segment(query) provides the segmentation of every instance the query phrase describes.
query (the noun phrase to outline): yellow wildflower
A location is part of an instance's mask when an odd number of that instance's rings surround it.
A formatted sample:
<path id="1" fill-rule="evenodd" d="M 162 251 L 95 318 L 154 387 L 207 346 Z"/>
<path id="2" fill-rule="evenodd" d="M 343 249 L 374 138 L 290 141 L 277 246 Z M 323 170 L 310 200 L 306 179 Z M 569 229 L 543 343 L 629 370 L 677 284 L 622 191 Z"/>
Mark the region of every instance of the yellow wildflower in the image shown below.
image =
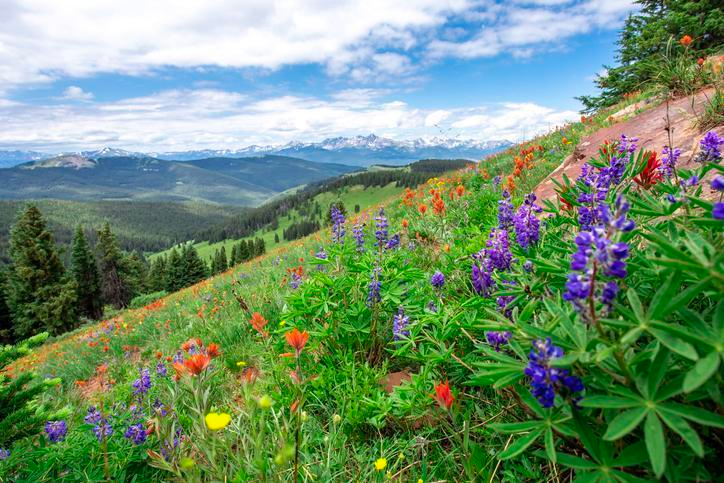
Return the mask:
<path id="1" fill-rule="evenodd" d="M 259 398 L 257 402 L 260 408 L 264 410 L 268 409 L 272 406 L 273 402 L 270 396 L 266 395 L 264 395 Z"/>
<path id="2" fill-rule="evenodd" d="M 223 429 L 229 424 L 231 420 L 231 416 L 227 413 L 220 413 L 210 412 L 205 417 L 205 421 L 208 428 L 213 431 L 217 431 Z"/>
<path id="3" fill-rule="evenodd" d="M 375 461 L 374 465 L 376 470 L 378 471 L 382 471 L 386 468 L 387 464 L 387 462 L 386 458 L 379 458 Z"/>

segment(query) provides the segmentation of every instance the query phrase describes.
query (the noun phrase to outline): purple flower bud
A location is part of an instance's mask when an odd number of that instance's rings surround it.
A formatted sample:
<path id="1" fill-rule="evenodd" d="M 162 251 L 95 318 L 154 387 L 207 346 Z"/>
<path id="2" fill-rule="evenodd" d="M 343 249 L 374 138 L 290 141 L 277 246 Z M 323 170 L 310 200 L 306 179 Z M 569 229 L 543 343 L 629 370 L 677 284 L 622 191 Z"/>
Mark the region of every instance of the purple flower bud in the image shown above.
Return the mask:
<path id="1" fill-rule="evenodd" d="M 57 421 L 47 421 L 45 425 L 45 431 L 51 443 L 56 443 L 64 440 L 67 433 L 67 426 L 65 420 L 61 420 Z"/>
<path id="2" fill-rule="evenodd" d="M 124 438 L 131 440 L 135 445 L 139 445 L 146 441 L 146 434 L 145 429 L 142 423 L 137 423 L 129 427 L 124 434 Z"/>
<path id="3" fill-rule="evenodd" d="M 717 191 L 724 191 L 724 176 L 720 175 L 718 176 L 712 180 L 711 185 L 712 189 L 716 190 Z"/>
<path id="4" fill-rule="evenodd" d="M 485 333 L 485 336 L 489 345 L 490 345 L 496 350 L 494 351 L 500 352 L 500 346 L 508 343 L 512 335 L 509 331 L 498 332 L 490 331 Z"/>
<path id="5" fill-rule="evenodd" d="M 410 336 L 409 330 L 406 329 L 409 324 L 409 316 L 406 316 L 403 307 L 399 307 L 398 314 L 394 316 L 393 321 L 393 339 L 396 341 L 404 337 L 406 338 Z"/>
<path id="6" fill-rule="evenodd" d="M 432 275 L 431 280 L 431 284 L 434 288 L 438 290 L 442 288 L 445 282 L 445 278 L 443 273 L 439 271 L 437 271 Z"/>
<path id="7" fill-rule="evenodd" d="M 724 202 L 715 202 L 712 209 L 712 217 L 717 220 L 724 220 Z"/>

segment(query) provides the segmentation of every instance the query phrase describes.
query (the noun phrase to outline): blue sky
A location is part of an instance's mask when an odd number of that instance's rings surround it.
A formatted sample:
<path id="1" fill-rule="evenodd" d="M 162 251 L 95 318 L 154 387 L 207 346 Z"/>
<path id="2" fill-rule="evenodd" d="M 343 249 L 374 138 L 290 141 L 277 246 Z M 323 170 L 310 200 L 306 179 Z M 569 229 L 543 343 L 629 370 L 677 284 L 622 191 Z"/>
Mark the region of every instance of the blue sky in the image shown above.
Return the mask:
<path id="1" fill-rule="evenodd" d="M 580 106 L 573 96 L 593 92 L 592 76 L 613 60 L 617 30 L 632 7 L 630 0 L 419 0 L 193 1 L 57 2 L 45 0 L 8 0 L 0 8 L 0 149 L 33 149 L 51 151 L 95 148 L 103 145 L 147 151 L 242 147 L 251 144 L 278 144 L 294 140 L 317 141 L 330 136 L 374 133 L 398 139 L 439 135 L 479 139 L 518 139 L 574 118 Z"/>

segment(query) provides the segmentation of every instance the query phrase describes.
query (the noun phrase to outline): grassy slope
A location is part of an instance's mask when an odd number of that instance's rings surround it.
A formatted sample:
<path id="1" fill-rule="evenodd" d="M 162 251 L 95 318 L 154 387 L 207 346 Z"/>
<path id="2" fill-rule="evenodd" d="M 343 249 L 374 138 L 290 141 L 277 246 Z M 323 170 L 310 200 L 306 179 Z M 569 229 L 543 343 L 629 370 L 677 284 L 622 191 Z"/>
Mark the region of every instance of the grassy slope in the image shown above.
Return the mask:
<path id="1" fill-rule="evenodd" d="M 56 339 L 13 365 L 12 372 L 30 369 L 62 378 L 63 383 L 44 402 L 56 408 L 67 406 L 66 418 L 71 428 L 67 440 L 53 450 L 51 458 L 39 463 L 49 452 L 41 449 L 17 448 L 0 473 L 34 479 L 57 475 L 58 468 L 67 468 L 69 478 L 99 478 L 101 458 L 88 428 L 81 423 L 88 401 L 82 399 L 74 381 L 89 380 L 98 364 L 106 361 L 115 384 L 106 399 L 114 401 L 130 400 L 129 386 L 141 365 L 153 366 L 156 350 L 171 356 L 181 343 L 192 336 L 220 343 L 223 349 L 221 370 L 216 374 L 210 396 L 215 405 L 234 414 L 244 414 L 245 388 L 240 384 L 236 361 L 243 360 L 248 366 L 260 368 L 262 374 L 251 390 L 253 394 L 271 393 L 282 405 L 290 403 L 289 396 L 278 392 L 277 379 L 286 373 L 286 363 L 280 363 L 277 354 L 283 350 L 284 312 L 290 292 L 285 270 L 298 264 L 329 235 L 325 232 L 271 250 L 267 255 L 170 296 L 150 308 L 122 313 L 116 318 Z M 460 478 L 459 467 L 450 457 L 449 446 L 436 444 L 425 445 L 425 458 L 419 459 L 418 437 L 435 438 L 435 427 L 416 429 L 404 424 L 393 425 L 394 430 L 376 431 L 365 418 L 365 406 L 375 402 L 384 404 L 386 397 L 376 383 L 390 369 L 386 363 L 376 367 L 340 360 L 315 365 L 314 371 L 319 377 L 318 385 L 332 388 L 326 400 L 309 400 L 305 405 L 311 416 L 305 426 L 304 478 L 369 481 L 375 477 L 371 464 L 381 453 L 388 458 L 391 470 L 406 480 L 414 480 L 420 475 L 431 478 Z M 562 145 L 559 132 L 541 139 L 549 154 L 518 182 L 520 192 L 528 191 L 567 155 L 585 128 L 577 123 L 565 133 L 574 144 Z M 129 467 L 142 479 L 167 478 L 143 463 L 144 450 L 130 445 L 112 439 L 112 471 L 116 474 Z M 455 257 L 471 252 L 471 240 L 451 235 L 452 255 L 442 254 L 437 244 L 422 246 L 412 260 L 426 271 L 440 263 L 455 264 Z M 248 314 L 241 310 L 232 293 L 234 283 L 251 310 L 260 310 L 270 322 L 271 347 L 261 342 L 247 324 Z M 486 163 L 492 174 L 510 172 L 514 152 L 509 151 Z M 479 209 L 494 200 L 481 198 L 473 191 L 456 210 Z M 506 477 L 524 474 L 531 480 L 542 480 L 542 469 L 524 465 Z M 399 230 L 402 212 L 397 202 L 390 205 L 391 233 Z M 508 403 L 493 394 L 486 404 L 490 411 L 483 419 L 500 411 Z M 330 421 L 333 413 L 343 414 L 347 431 L 333 431 Z M 397 454 L 407 454 L 418 462 L 405 474 L 405 463 Z M 166 383 L 157 379 L 150 397 L 163 393 Z M 312 338 L 309 349 L 315 358 L 323 354 Z M 241 418 L 239 430 L 254 432 Z M 279 469 L 282 478 L 290 478 L 289 467 Z M 312 270 L 316 262 L 307 260 L 305 270 Z M 490 446 L 503 445 L 504 441 L 490 439 Z M 593 123 L 593 128 L 605 119 L 605 113 Z M 55 473 L 44 470 L 53 463 Z M 270 441 L 277 441 L 278 435 L 270 434 Z"/>
<path id="2" fill-rule="evenodd" d="M 327 192 L 321 193 L 314 198 L 323 207 L 329 206 L 332 201 L 341 200 L 344 204 L 348 211 L 352 211 L 355 205 L 359 204 L 362 209 L 372 206 L 401 193 L 404 189 L 396 187 L 394 182 L 384 187 L 369 187 L 365 190 L 361 185 L 344 188 L 340 193 Z M 275 230 L 268 230 L 264 229 L 256 231 L 250 238 L 262 237 L 268 249 L 276 246 L 275 239 L 275 233 L 279 236 L 280 241 L 279 245 L 287 244 L 282 235 L 284 230 L 299 219 L 299 215 L 294 209 L 290 214 L 290 218 L 284 217 L 279 220 L 279 227 Z M 207 260 L 213 257 L 215 251 L 224 246 L 228 256 L 231 252 L 232 246 L 241 240 L 227 240 L 210 244 L 205 241 L 194 244 L 202 259 Z M 167 254 L 169 250 L 164 251 L 149 256 L 150 260 L 162 254 Z"/>

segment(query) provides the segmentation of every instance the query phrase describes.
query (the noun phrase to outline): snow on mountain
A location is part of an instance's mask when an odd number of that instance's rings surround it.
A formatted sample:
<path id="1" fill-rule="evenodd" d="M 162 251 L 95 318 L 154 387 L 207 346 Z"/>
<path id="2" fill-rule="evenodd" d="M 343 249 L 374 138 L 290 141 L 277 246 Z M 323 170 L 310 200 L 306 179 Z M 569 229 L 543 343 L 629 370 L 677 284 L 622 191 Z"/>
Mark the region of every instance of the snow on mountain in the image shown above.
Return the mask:
<path id="1" fill-rule="evenodd" d="M 75 154 L 90 159 L 97 159 L 113 157 L 154 158 L 166 160 L 189 161 L 216 157 L 239 158 L 263 155 L 284 155 L 317 162 L 338 163 L 352 165 L 393 164 L 399 165 L 427 158 L 458 159 L 478 160 L 487 155 L 510 146 L 511 142 L 504 140 L 485 141 L 466 139 L 437 137 L 397 140 L 370 134 L 365 136 L 360 135 L 349 137 L 332 137 L 319 142 L 308 143 L 295 141 L 279 145 L 252 145 L 241 148 L 214 150 L 210 149 L 173 152 L 152 152 L 148 153 L 132 152 L 116 148 L 104 147 L 96 150 L 73 153 L 62 153 L 66 155 Z M 47 159 L 54 155 L 43 155 L 43 157 L 25 158 L 8 166 L 38 159 Z M 0 168 L 3 161 L 5 152 L 0 151 Z"/>

